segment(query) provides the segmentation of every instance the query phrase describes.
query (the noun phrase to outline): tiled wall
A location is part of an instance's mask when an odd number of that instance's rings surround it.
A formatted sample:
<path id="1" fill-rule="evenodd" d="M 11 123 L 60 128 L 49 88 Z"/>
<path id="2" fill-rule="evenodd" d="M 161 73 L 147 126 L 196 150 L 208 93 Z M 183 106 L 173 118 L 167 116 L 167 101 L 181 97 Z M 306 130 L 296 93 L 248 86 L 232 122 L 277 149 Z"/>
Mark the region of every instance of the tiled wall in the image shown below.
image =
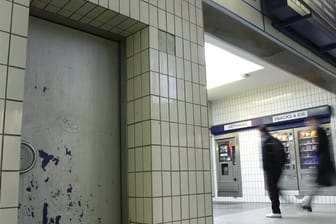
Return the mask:
<path id="1" fill-rule="evenodd" d="M 127 38 L 128 115 L 129 191 L 129 218 L 132 223 L 161 223 L 171 222 L 194 223 L 212 223 L 212 217 L 210 167 L 208 132 L 206 85 L 204 59 L 201 1 L 186 1 L 182 0 L 166 1 L 149 1 L 149 20 L 150 26 Z M 148 7 L 142 5 L 141 10 Z"/>
<path id="2" fill-rule="evenodd" d="M 336 108 L 336 95 L 328 92 L 309 83 L 301 80 L 295 80 L 270 86 L 232 96 L 226 97 L 221 100 L 212 102 L 211 105 L 212 113 L 211 111 L 212 118 L 211 125 L 220 124 L 269 115 L 297 110 L 324 105 L 329 105 L 333 108 Z M 217 200 L 224 201 L 261 202 L 268 202 L 269 200 L 265 191 L 261 158 L 260 136 L 257 130 L 248 130 L 239 133 L 239 139 L 241 154 L 241 165 L 242 179 L 243 197 L 235 199 L 233 198 L 217 198 Z M 316 198 L 315 203 L 336 204 L 336 197 L 321 196 Z M 285 196 L 286 202 L 301 202 L 293 196 Z M 336 124 L 335 113 L 331 118 L 331 123 L 332 129 L 335 130 Z M 333 131 L 332 138 L 334 146 L 336 145 L 336 133 Z"/>
<path id="3" fill-rule="evenodd" d="M 0 174 L 1 178 L 0 187 L 0 220 L 4 223 L 17 223 L 17 218 L 18 200 L 19 164 L 21 133 L 22 109 L 23 90 L 25 67 L 25 62 L 27 35 L 29 5 L 29 1 L 21 0 L 10 1 L 2 0 L 0 2 L 0 94 L 0 153 L 1 157 L 0 166 L 1 171 Z"/>
<path id="4" fill-rule="evenodd" d="M 32 0 L 31 4 L 35 7 L 80 22 L 96 28 L 115 33 L 127 38 L 128 116 L 129 187 L 129 223 L 155 223 L 170 222 L 193 223 L 212 223 L 212 216 L 208 138 L 207 103 L 205 69 L 202 6 L 202 0 L 37 0 Z M 26 25 L 28 21 L 28 10 L 16 11 L 16 2 L 28 6 L 29 0 L 17 0 L 11 1 L 1 0 L 0 27 L 7 32 L 1 32 L 0 41 L 1 49 L 5 49 L 11 39 L 9 58 L 6 51 L 1 51 L 0 63 L 4 65 L 5 73 L 0 78 L 8 80 L 11 71 L 7 65 L 12 64 L 24 69 L 26 40 L 20 36 L 12 35 L 22 28 L 17 20 L 21 19 Z M 19 101 L 11 103 L 7 98 L 10 88 L 7 88 L 6 95 L 0 97 L 0 104 L 2 111 L 15 110 L 23 104 Z M 18 123 L 10 122 L 11 125 L 21 123 L 21 113 L 3 113 L 6 122 L 13 116 L 18 116 Z M 8 128 L 9 122 L 0 125 Z M 14 218 L 6 223 L 16 223 Z M 13 183 L 10 188 L 17 187 Z M 22 85 L 18 90 L 23 91 Z M 16 12 L 22 16 L 15 16 Z M 17 210 L 13 209 L 14 216 Z M 6 3 L 9 8 L 4 8 Z M 10 173 L 10 178 L 15 173 Z M 12 11 L 14 16 L 9 15 Z"/>

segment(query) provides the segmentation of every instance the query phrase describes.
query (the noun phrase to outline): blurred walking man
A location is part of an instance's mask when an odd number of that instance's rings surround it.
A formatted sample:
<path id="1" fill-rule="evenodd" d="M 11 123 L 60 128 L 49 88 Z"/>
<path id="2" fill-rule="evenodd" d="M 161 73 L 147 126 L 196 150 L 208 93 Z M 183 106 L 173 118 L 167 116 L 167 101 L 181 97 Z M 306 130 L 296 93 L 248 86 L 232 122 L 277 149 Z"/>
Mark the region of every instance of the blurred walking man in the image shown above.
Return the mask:
<path id="1" fill-rule="evenodd" d="M 266 126 L 260 126 L 259 131 L 261 136 L 262 150 L 262 155 L 263 167 L 265 174 L 268 190 L 268 191 L 272 206 L 272 213 L 265 216 L 271 218 L 282 218 L 281 214 L 279 196 L 279 189 L 278 185 L 281 175 L 285 160 L 286 156 L 284 149 L 284 147 L 281 142 L 277 139 L 271 136 L 268 131 Z"/>
<path id="2" fill-rule="evenodd" d="M 333 161 L 330 154 L 328 137 L 325 130 L 319 126 L 320 122 L 318 118 L 314 117 L 308 118 L 305 122 L 305 126 L 310 126 L 315 128 L 317 132 L 317 144 L 316 155 L 318 163 L 317 169 L 317 173 L 315 181 L 312 188 L 309 196 L 305 197 L 304 202 L 302 208 L 310 212 L 312 211 L 311 204 L 313 198 L 321 187 L 326 187 L 331 186 L 335 184 L 334 180 L 335 178 L 335 169 Z"/>

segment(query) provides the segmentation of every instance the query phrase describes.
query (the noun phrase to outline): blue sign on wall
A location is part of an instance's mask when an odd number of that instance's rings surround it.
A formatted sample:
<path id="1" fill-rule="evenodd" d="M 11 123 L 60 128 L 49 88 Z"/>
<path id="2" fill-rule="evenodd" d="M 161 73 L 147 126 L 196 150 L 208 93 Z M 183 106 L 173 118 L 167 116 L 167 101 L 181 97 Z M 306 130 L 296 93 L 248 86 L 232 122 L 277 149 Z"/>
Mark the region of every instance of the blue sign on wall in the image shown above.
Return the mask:
<path id="1" fill-rule="evenodd" d="M 217 125 L 211 127 L 211 132 L 213 135 L 217 135 L 249 129 L 258 127 L 262 125 L 266 125 L 272 130 L 277 130 L 293 128 L 300 127 L 304 126 L 304 122 L 305 118 L 312 117 L 318 117 L 321 119 L 321 123 L 330 123 L 331 107 L 327 105 L 325 106 L 315 107 L 301 110 L 278 114 L 257 118 L 241 121 L 234 122 L 225 124 Z"/>

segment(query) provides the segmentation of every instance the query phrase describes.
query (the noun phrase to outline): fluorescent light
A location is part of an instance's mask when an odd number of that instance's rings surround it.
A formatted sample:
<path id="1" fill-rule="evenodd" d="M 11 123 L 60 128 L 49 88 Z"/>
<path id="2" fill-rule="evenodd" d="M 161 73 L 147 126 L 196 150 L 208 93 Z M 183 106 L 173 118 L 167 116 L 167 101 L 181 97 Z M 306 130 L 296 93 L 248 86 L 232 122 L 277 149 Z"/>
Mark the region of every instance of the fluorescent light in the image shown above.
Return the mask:
<path id="1" fill-rule="evenodd" d="M 207 88 L 210 89 L 243 79 L 244 79 L 244 75 L 258 70 L 263 69 L 263 67 L 245 59 L 231 53 L 223 49 L 208 43 L 205 43 L 205 54 L 206 64 L 207 84 Z"/>

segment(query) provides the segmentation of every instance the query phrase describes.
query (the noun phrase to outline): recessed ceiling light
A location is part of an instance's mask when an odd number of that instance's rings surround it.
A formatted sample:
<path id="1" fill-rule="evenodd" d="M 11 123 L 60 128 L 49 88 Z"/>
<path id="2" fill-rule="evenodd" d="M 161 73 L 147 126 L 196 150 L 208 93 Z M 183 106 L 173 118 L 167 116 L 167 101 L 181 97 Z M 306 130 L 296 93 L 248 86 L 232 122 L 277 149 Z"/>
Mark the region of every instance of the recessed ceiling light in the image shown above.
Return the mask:
<path id="1" fill-rule="evenodd" d="M 230 83 L 246 78 L 246 74 L 252 73 L 253 72 L 265 68 L 261 66 L 238 56 L 231 53 L 221 48 L 206 42 L 205 45 L 206 72 L 207 76 L 207 88 L 210 89 Z"/>

